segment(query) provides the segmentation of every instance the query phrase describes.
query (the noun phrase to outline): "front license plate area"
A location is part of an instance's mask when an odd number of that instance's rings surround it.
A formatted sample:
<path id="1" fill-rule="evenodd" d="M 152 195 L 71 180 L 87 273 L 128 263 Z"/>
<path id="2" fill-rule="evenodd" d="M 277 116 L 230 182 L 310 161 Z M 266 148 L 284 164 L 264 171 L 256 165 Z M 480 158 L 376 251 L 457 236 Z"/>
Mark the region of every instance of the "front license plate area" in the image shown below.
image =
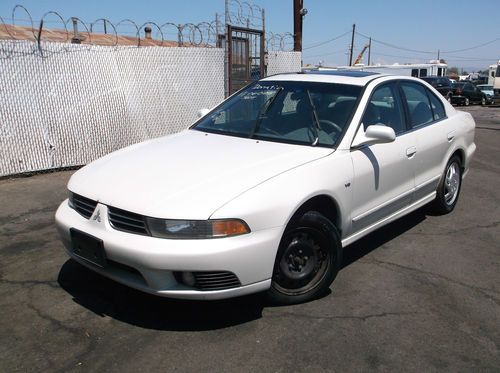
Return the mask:
<path id="1" fill-rule="evenodd" d="M 74 254 L 83 259 L 99 267 L 106 268 L 107 262 L 103 242 L 102 240 L 98 238 L 73 228 L 71 228 L 70 232 L 72 244 L 72 250 Z"/>

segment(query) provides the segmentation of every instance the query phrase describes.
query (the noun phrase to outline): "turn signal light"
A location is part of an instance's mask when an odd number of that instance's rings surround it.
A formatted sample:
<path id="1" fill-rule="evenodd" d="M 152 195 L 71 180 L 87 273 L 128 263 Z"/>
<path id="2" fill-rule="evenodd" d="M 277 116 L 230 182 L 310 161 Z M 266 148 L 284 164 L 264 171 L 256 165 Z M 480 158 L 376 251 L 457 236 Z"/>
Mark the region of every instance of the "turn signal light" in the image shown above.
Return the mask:
<path id="1" fill-rule="evenodd" d="M 212 228 L 213 236 L 228 236 L 249 233 L 249 228 L 242 221 L 238 220 L 217 220 L 212 222 Z"/>

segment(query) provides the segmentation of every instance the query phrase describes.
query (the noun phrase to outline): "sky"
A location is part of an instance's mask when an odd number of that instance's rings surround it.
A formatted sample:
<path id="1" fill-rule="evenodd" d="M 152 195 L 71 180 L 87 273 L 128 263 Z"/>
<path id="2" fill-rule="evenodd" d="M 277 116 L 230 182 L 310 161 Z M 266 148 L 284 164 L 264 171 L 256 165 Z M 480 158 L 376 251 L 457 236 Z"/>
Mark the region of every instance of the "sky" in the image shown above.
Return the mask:
<path id="1" fill-rule="evenodd" d="M 304 19 L 303 32 L 303 62 L 316 65 L 321 61 L 326 66 L 346 65 L 348 61 L 347 51 L 351 41 L 352 24 L 356 24 L 354 48 L 354 59 L 367 42 L 367 37 L 372 37 L 371 63 L 385 64 L 400 63 L 422 63 L 438 57 L 445 59 L 448 65 L 471 71 L 482 70 L 500 61 L 500 23 L 495 15 L 499 10 L 500 0 L 412 0 L 362 0 L 354 1 L 322 0 L 304 0 L 304 7 L 309 11 Z M 224 0 L 150 0 L 146 1 L 110 0 L 0 0 L 0 16 L 8 23 L 12 23 L 12 10 L 17 3 L 27 8 L 36 24 L 46 11 L 55 10 L 65 19 L 75 16 L 89 23 L 100 18 L 106 18 L 115 23 L 126 18 L 133 19 L 138 25 L 151 20 L 160 25 L 170 21 L 175 24 L 209 22 L 214 21 L 216 13 L 224 14 Z M 266 31 L 277 33 L 293 33 L 293 0 L 247 0 L 265 9 Z M 27 17 L 21 8 L 17 8 L 14 18 L 21 19 L 15 23 L 20 25 Z M 49 15 L 46 20 L 56 25 L 59 20 L 53 15 Z M 362 63 L 367 63 L 367 52 Z"/>

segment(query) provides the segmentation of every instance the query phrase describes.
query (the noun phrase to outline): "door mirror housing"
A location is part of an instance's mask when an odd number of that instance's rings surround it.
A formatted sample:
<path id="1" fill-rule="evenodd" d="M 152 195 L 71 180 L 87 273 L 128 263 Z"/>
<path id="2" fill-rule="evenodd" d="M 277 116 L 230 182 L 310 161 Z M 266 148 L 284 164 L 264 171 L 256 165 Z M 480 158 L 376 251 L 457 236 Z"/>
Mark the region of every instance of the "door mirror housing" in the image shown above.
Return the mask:
<path id="1" fill-rule="evenodd" d="M 393 128 L 386 126 L 382 124 L 377 124 L 368 126 L 364 134 L 358 134 L 355 139 L 352 146 L 355 147 L 359 147 L 365 145 L 370 145 L 380 143 L 387 143 L 395 141 L 396 135 Z"/>
<path id="2" fill-rule="evenodd" d="M 204 117 L 206 115 L 210 112 L 210 110 L 206 108 L 203 108 L 197 111 L 197 117 L 200 118 Z"/>

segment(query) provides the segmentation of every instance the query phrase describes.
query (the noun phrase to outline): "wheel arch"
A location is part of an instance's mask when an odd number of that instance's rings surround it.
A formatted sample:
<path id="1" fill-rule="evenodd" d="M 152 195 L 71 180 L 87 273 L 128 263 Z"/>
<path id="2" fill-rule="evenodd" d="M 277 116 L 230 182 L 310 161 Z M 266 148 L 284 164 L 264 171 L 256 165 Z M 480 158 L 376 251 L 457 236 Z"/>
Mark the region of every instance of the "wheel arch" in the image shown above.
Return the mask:
<path id="1" fill-rule="evenodd" d="M 463 149 L 459 148 L 455 150 L 454 150 L 452 154 L 450 156 L 446 161 L 447 163 L 449 159 L 450 159 L 456 155 L 457 155 L 460 160 L 460 167 L 462 172 L 464 171 L 465 157 L 465 152 Z"/>
<path id="2" fill-rule="evenodd" d="M 322 214 L 334 224 L 342 238 L 342 228 L 341 211 L 340 207 L 338 203 L 332 196 L 325 194 L 320 194 L 310 198 L 301 204 L 295 211 L 287 223 L 286 227 L 288 227 L 296 221 L 300 216 L 308 211 L 316 211 Z"/>

